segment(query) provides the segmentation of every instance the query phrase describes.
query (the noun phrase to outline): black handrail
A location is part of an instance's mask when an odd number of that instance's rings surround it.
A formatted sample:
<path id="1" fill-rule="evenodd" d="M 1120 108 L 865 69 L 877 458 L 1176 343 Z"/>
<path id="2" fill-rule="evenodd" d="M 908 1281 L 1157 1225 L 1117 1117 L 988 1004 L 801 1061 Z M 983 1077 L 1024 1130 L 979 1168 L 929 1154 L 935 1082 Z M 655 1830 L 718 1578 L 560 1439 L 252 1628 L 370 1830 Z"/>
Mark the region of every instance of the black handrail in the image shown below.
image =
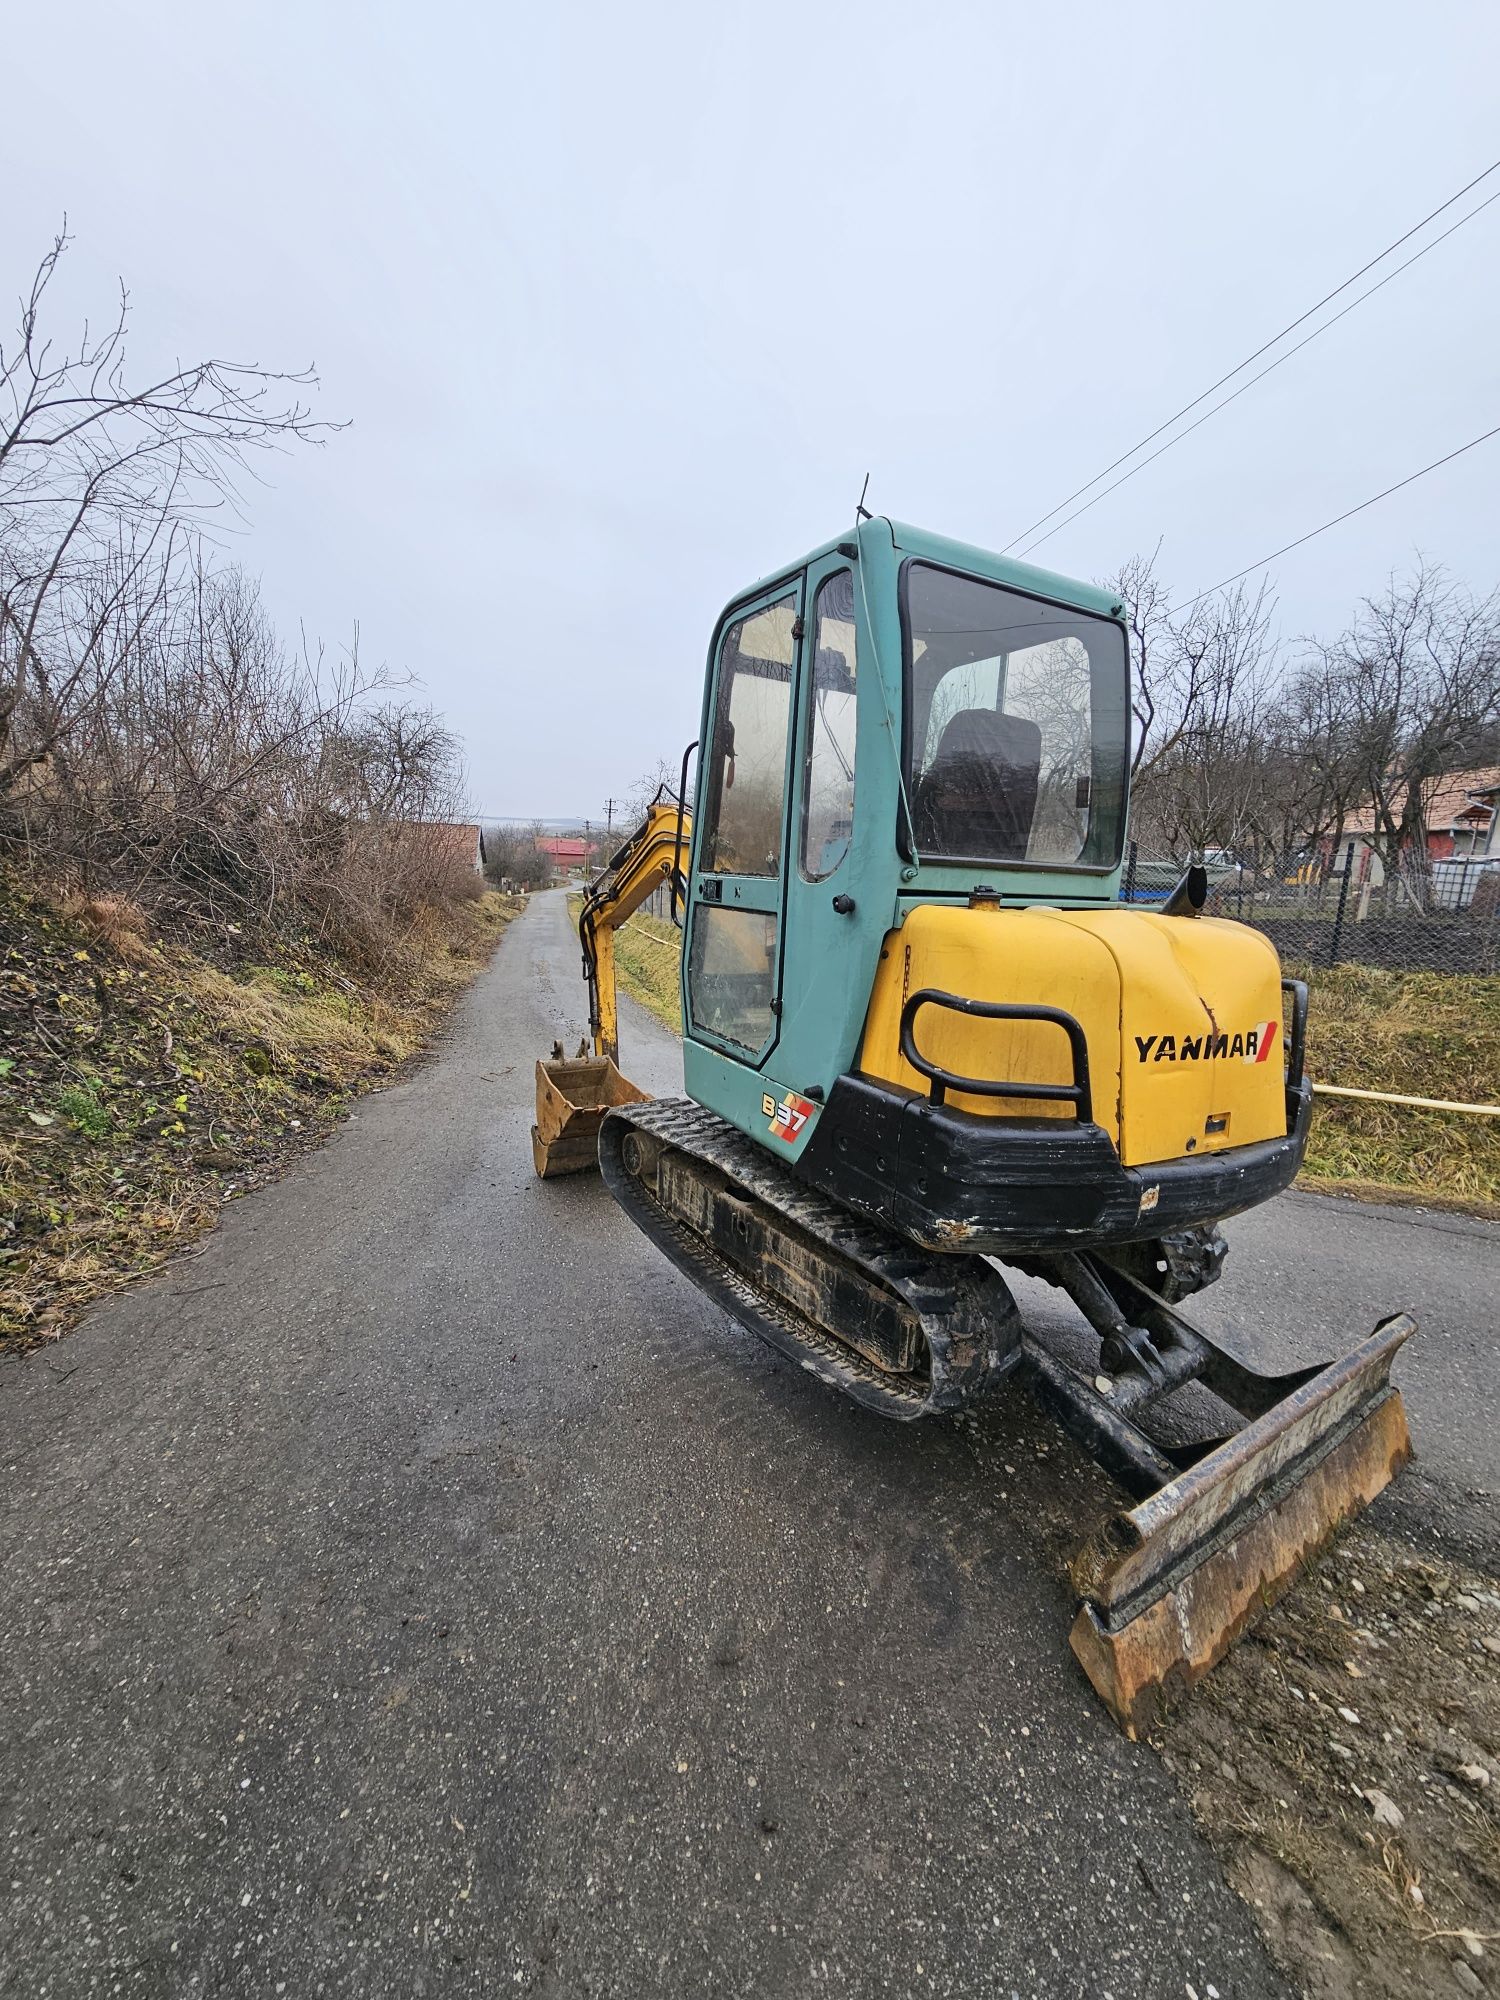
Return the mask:
<path id="1" fill-rule="evenodd" d="M 698 739 L 694 739 L 684 751 L 681 763 L 677 803 L 677 822 L 672 873 L 670 883 L 670 909 L 672 923 L 678 924 L 677 907 L 681 877 L 680 867 L 682 843 L 682 830 L 688 766 L 689 759 L 698 746 Z"/>
<path id="2" fill-rule="evenodd" d="M 1047 1006 L 984 1002 L 933 989 L 923 989 L 910 996 L 902 1010 L 899 1027 L 900 1050 L 907 1063 L 931 1082 L 930 1102 L 941 1105 L 948 1091 L 1005 1098 L 1072 1102 L 1079 1123 L 1093 1122 L 1087 1041 L 1082 1025 L 1064 1010 Z M 986 1019 L 1032 1021 L 1054 1024 L 1066 1033 L 1071 1048 L 1074 1080 L 1071 1085 L 1015 1082 L 961 1077 L 924 1057 L 916 1047 L 913 1029 L 916 1014 L 928 1004 Z"/>
<path id="3" fill-rule="evenodd" d="M 1284 994 L 1290 994 L 1292 1001 L 1292 1022 L 1287 1041 L 1285 1085 L 1290 1099 L 1300 1095 L 1304 1071 L 1306 1031 L 1308 1012 L 1308 988 L 1306 982 L 1289 978 L 1282 978 L 1281 987 Z"/>

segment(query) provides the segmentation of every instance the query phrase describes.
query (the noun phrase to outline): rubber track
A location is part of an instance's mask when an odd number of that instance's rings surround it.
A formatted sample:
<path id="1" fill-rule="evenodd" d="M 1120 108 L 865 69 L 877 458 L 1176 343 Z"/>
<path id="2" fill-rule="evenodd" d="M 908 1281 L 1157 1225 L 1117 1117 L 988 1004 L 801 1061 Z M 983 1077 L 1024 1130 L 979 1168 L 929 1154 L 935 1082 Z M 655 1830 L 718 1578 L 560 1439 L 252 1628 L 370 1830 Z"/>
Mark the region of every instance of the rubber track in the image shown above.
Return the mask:
<path id="1" fill-rule="evenodd" d="M 823 1381 L 885 1416 L 904 1421 L 962 1407 L 991 1388 L 1013 1366 L 1021 1351 L 1021 1322 L 1013 1298 L 997 1272 L 979 1257 L 934 1257 L 841 1207 L 796 1178 L 787 1167 L 714 1114 L 690 1099 L 660 1099 L 611 1110 L 600 1129 L 600 1169 L 611 1192 L 644 1233 L 698 1286 L 740 1322 Z M 884 1373 L 841 1340 L 761 1289 L 694 1231 L 662 1210 L 648 1185 L 627 1170 L 620 1155 L 623 1139 L 633 1129 L 723 1173 L 740 1191 L 816 1241 L 831 1258 L 842 1260 L 894 1294 L 915 1314 L 931 1361 L 930 1379 Z"/>

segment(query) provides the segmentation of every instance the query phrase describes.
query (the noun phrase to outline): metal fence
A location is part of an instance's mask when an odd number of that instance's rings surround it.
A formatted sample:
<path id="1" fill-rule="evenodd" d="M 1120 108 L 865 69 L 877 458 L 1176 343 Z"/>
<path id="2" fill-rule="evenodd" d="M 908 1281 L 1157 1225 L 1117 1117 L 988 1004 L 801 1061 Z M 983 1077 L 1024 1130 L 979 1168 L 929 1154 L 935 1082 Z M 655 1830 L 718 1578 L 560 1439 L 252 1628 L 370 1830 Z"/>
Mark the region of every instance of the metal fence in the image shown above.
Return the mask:
<path id="1" fill-rule="evenodd" d="M 652 891 L 640 907 L 644 913 L 664 921 L 670 921 L 673 914 L 669 888 L 665 884 Z M 681 915 L 680 901 L 677 915 Z"/>
<path id="2" fill-rule="evenodd" d="M 1323 967 L 1352 963 L 1393 970 L 1426 970 L 1462 974 L 1500 974 L 1500 859 L 1437 861 L 1420 884 L 1397 878 L 1375 881 L 1366 850 L 1350 843 L 1328 871 L 1311 865 L 1289 881 L 1229 861 L 1209 862 L 1210 896 L 1206 913 L 1250 923 L 1271 938 L 1282 958 Z M 1132 842 L 1122 883 L 1121 900 L 1141 908 L 1164 903 L 1185 871 L 1187 859 L 1145 854 Z M 665 885 L 641 906 L 646 913 L 667 920 L 672 913 Z"/>
<path id="3" fill-rule="evenodd" d="M 1418 874 L 1384 876 L 1363 843 L 1349 841 L 1330 867 L 1314 862 L 1288 875 L 1265 873 L 1228 860 L 1209 860 L 1210 894 L 1207 913 L 1250 923 L 1271 938 L 1282 958 L 1324 967 L 1350 963 L 1395 970 L 1428 970 L 1458 974 L 1500 974 L 1500 858 L 1436 860 Z M 1185 860 L 1144 854 L 1132 843 L 1122 884 L 1122 900 L 1142 907 L 1164 901 L 1186 868 Z"/>

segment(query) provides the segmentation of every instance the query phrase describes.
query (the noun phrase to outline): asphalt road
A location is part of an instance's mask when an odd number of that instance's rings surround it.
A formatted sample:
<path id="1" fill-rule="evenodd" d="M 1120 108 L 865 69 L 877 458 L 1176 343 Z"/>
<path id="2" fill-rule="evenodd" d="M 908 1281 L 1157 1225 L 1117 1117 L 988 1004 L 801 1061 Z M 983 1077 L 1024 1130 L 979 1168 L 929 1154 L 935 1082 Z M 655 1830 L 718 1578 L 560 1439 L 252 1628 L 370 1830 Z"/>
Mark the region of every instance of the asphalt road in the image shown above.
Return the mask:
<path id="1" fill-rule="evenodd" d="M 839 1401 L 725 1321 L 634 1232 L 593 1177 L 542 1185 L 531 1176 L 528 1139 L 534 1055 L 582 1028 L 576 956 L 561 897 L 537 898 L 460 1008 L 439 1051 L 277 1184 L 236 1205 L 202 1252 L 101 1307 L 63 1346 L 0 1370 L 0 1462 L 5 1500 L 0 1645 L 0 1989 L 8 1994 L 649 1995 L 1271 1995 L 1285 1991 L 1153 1752 L 1123 1742 L 1070 1661 L 1062 1559 L 1111 1497 L 1106 1483 L 1018 1397 L 958 1423 L 900 1429 Z M 1431 1479 L 1454 1493 L 1494 1480 L 1492 1327 L 1500 1232 L 1297 1199 L 1236 1227 L 1237 1282 L 1299 1342 L 1353 1330 L 1420 1286 L 1430 1355 L 1407 1369 Z M 679 1077 L 676 1042 L 627 1004 L 622 1025 L 630 1071 L 658 1091 Z"/>

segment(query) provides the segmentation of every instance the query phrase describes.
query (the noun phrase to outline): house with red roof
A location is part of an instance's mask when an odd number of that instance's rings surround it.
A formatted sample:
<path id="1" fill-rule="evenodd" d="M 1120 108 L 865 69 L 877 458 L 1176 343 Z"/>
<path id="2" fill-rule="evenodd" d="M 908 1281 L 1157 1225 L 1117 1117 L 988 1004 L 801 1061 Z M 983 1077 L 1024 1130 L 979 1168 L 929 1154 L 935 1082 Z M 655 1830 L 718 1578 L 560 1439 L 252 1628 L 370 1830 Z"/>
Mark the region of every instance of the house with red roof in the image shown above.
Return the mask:
<path id="1" fill-rule="evenodd" d="M 590 840 L 581 835 L 549 835 L 540 836 L 536 843 L 538 849 L 548 855 L 556 872 L 560 874 L 576 871 L 588 872 L 597 862 L 600 846 L 598 839 Z"/>

